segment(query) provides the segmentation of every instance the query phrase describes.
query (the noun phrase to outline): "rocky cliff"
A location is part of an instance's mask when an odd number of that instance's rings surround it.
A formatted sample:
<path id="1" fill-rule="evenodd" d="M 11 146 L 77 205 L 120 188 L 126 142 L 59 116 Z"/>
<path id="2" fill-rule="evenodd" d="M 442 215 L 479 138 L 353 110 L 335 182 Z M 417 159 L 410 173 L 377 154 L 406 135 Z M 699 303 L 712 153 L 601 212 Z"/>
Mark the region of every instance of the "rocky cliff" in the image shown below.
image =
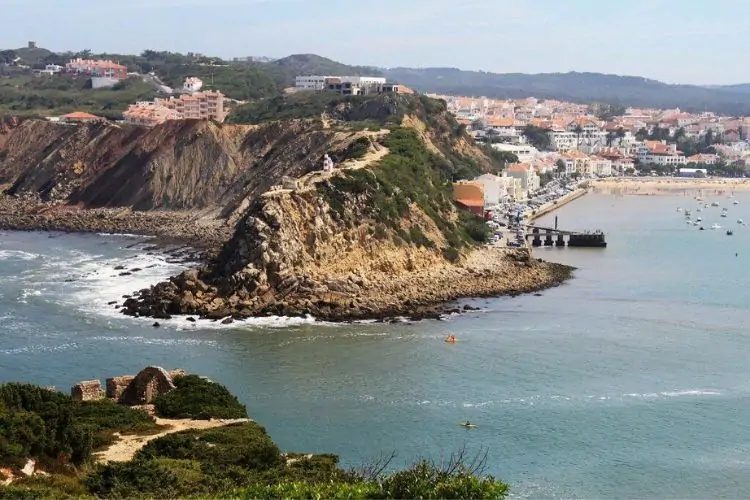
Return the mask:
<path id="1" fill-rule="evenodd" d="M 441 113 L 431 114 L 422 108 L 401 117 L 401 124 L 370 135 L 367 150 L 358 160 L 344 162 L 332 173 L 315 172 L 304 176 L 286 188 L 268 190 L 259 197 L 246 198 L 244 210 L 231 240 L 224 246 L 219 256 L 203 269 L 189 271 L 146 290 L 124 304 L 123 313 L 166 318 L 174 314 L 191 314 L 213 319 L 240 318 L 261 315 L 309 315 L 333 321 L 406 315 L 419 317 L 436 314 L 441 303 L 462 297 L 522 293 L 558 284 L 569 276 L 569 268 L 533 260 L 528 250 L 491 250 L 482 245 L 487 230 L 482 221 L 457 211 L 451 200 L 451 175 L 459 168 L 481 169 L 492 161 Z"/>
<path id="2" fill-rule="evenodd" d="M 172 121 L 151 129 L 115 123 L 65 124 L 39 120 L 11 119 L 0 124 L 0 185 L 6 188 L 0 198 L 0 227 L 8 229 L 88 230 L 151 233 L 180 237 L 200 244 L 203 234 L 210 234 L 212 244 L 226 240 L 231 234 L 237 211 L 245 208 L 243 200 L 255 198 L 287 177 L 296 178 L 320 167 L 323 155 L 346 151 L 349 144 L 368 134 L 363 131 L 343 131 L 326 128 L 317 120 L 274 121 L 258 125 L 224 125 L 203 121 Z M 165 219 L 174 219 L 175 224 L 164 224 Z"/>

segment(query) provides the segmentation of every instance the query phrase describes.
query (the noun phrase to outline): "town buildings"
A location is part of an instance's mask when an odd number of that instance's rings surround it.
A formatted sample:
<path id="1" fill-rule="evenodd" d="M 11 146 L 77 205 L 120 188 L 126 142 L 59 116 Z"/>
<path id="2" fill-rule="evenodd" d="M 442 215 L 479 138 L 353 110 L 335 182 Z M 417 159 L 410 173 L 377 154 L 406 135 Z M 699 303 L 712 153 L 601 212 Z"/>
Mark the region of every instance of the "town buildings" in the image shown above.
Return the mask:
<path id="1" fill-rule="evenodd" d="M 123 118 L 126 123 L 150 127 L 156 126 L 168 120 L 178 120 L 182 119 L 182 115 L 175 110 L 164 106 L 158 105 L 151 101 L 143 101 L 129 106 L 127 110 L 123 112 Z"/>
<path id="2" fill-rule="evenodd" d="M 520 182 L 522 193 L 524 197 L 530 192 L 537 190 L 540 186 L 540 179 L 531 165 L 527 163 L 517 163 L 507 166 L 505 172 L 508 176 L 519 180 Z"/>

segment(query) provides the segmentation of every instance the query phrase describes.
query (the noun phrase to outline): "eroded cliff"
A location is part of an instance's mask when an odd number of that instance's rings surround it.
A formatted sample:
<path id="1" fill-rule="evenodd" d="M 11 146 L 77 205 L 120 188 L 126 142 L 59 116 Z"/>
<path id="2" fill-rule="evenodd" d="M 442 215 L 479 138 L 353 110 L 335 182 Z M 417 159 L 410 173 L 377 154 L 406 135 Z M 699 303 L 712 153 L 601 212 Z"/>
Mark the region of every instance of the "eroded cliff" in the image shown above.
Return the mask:
<path id="1" fill-rule="evenodd" d="M 457 211 L 451 200 L 451 175 L 461 162 L 489 161 L 474 144 L 459 136 L 454 139 L 464 147 L 459 153 L 445 137 L 437 134 L 414 113 L 403 117 L 402 125 L 374 135 L 362 160 L 341 164 L 335 172 L 309 174 L 287 189 L 274 189 L 253 200 L 237 225 L 233 238 L 224 246 L 219 256 L 203 269 L 189 271 L 160 284 L 125 302 L 123 313 L 165 318 L 175 314 L 188 314 L 211 318 L 242 318 L 260 315 L 312 315 L 318 318 L 333 320 L 435 315 L 438 305 L 460 297 L 523 293 L 558 284 L 570 275 L 567 267 L 533 260 L 528 250 L 492 250 L 482 245 L 487 231 L 481 219 Z"/>

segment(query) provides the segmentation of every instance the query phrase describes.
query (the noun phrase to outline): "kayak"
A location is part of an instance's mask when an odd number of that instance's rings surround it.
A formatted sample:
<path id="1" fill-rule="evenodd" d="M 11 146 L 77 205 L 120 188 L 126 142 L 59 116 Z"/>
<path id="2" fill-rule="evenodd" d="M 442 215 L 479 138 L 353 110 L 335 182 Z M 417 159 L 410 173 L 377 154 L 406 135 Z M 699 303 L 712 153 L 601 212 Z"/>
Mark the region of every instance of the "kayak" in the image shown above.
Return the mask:
<path id="1" fill-rule="evenodd" d="M 445 339 L 444 341 L 447 343 L 454 343 L 457 341 L 454 339 Z"/>
<path id="2" fill-rule="evenodd" d="M 474 428 L 478 426 L 475 424 L 471 424 L 461 423 L 460 426 L 468 428 Z"/>

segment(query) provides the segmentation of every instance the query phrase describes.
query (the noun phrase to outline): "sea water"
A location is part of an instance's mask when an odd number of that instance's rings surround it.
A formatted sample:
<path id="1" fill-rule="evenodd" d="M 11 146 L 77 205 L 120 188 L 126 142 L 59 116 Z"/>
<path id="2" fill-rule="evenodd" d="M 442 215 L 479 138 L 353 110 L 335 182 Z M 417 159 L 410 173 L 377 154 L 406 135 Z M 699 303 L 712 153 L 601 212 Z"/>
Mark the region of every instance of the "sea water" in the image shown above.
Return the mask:
<path id="1" fill-rule="evenodd" d="M 464 447 L 471 454 L 487 452 L 487 472 L 510 482 L 515 497 L 745 497 L 750 464 L 750 368 L 748 364 L 750 298 L 746 283 L 750 249 L 750 228 L 736 224 L 738 217 L 750 221 L 750 194 L 738 194 L 739 206 L 722 196 L 705 194 L 707 202 L 716 200 L 729 209 L 729 218 L 719 218 L 720 208 L 704 209 L 705 232 L 687 224 L 678 207 L 698 208 L 691 195 L 621 197 L 589 194 L 537 222 L 567 229 L 603 229 L 607 234 L 607 249 L 539 248 L 534 255 L 576 266 L 575 279 L 542 295 L 465 301 L 482 310 L 443 321 L 394 324 L 320 324 L 308 319 L 265 318 L 232 325 L 176 319 L 159 322 L 122 316 L 115 308 L 131 293 L 184 268 L 155 253 L 146 253 L 133 237 L 4 232 L 0 237 L 0 381 L 25 381 L 66 390 L 76 381 L 134 373 L 150 363 L 202 374 L 227 385 L 284 450 L 338 453 L 345 465 L 357 465 L 396 451 L 394 466 L 402 466 L 419 457 L 443 458 Z M 142 269 L 122 277 L 116 266 Z M 467 419 L 479 425 L 472 430 L 458 426 Z M 442 342 L 449 332 L 457 336 L 455 345 Z M 726 227 L 720 230 L 707 229 L 714 221 Z"/>

